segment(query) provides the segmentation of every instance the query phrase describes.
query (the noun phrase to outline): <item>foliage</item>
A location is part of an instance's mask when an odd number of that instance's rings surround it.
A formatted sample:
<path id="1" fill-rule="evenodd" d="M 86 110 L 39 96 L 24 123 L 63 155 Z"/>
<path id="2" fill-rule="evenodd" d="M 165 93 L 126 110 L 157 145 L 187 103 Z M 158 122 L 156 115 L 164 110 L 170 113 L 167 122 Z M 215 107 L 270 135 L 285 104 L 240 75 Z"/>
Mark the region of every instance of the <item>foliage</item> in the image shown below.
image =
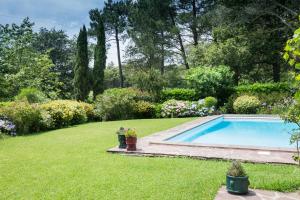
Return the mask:
<path id="1" fill-rule="evenodd" d="M 103 120 L 109 120 L 126 119 L 130 119 L 134 117 L 134 109 L 136 101 L 141 100 L 148 100 L 146 99 L 150 97 L 148 95 L 136 89 L 130 88 L 124 88 L 122 89 L 116 88 L 112 89 L 109 89 L 104 91 L 103 95 L 98 95 L 96 99 L 96 103 L 95 112 L 97 116 Z"/>
<path id="2" fill-rule="evenodd" d="M 102 14 L 99 10 L 95 9 L 90 11 L 91 27 L 91 32 L 96 36 L 97 42 L 94 52 L 94 57 L 93 78 L 93 90 L 94 98 L 99 94 L 103 93 L 104 89 L 104 72 L 106 65 L 106 41 L 105 34 L 104 19 Z"/>
<path id="3" fill-rule="evenodd" d="M 152 103 L 145 101 L 137 101 L 134 105 L 133 110 L 134 108 L 134 114 L 135 118 L 153 118 L 155 115 L 155 105 L 152 104 Z"/>
<path id="4" fill-rule="evenodd" d="M 0 88 L 0 93 L 6 94 L 8 98 L 10 98 L 16 95 L 20 89 L 27 87 L 34 87 L 45 93 L 48 97 L 52 97 L 59 93 L 59 87 L 61 83 L 58 79 L 58 74 L 53 69 L 54 66 L 48 52 L 40 52 L 35 49 L 33 44 L 35 40 L 33 32 L 33 25 L 27 17 L 19 26 L 15 24 L 2 26 L 0 24 L 0 72 L 1 86 L 6 87 L 3 91 Z"/>
<path id="5" fill-rule="evenodd" d="M 22 101 L 24 100 L 29 102 L 30 103 L 39 103 L 47 101 L 47 97 L 42 92 L 35 88 L 22 88 L 20 92 L 15 98 L 15 100 Z"/>
<path id="6" fill-rule="evenodd" d="M 82 29 L 81 28 L 77 40 L 76 64 L 74 70 L 74 75 L 75 73 L 74 80 L 75 98 L 82 101 L 86 100 L 87 97 L 89 92 L 89 73 L 88 62 L 89 64 L 88 55 L 88 49 L 87 32 L 85 27 L 84 25 Z"/>
<path id="7" fill-rule="evenodd" d="M 233 85 L 233 81 L 232 77 L 233 75 L 229 67 L 223 66 L 219 66 L 217 67 L 199 67 L 190 69 L 187 74 L 186 77 L 189 87 L 195 89 L 201 98 L 204 98 L 208 96 L 213 96 L 215 97 L 222 102 L 229 96 L 230 96 L 232 90 L 231 88 Z"/>
<path id="8" fill-rule="evenodd" d="M 118 135 L 125 135 L 126 131 L 124 127 L 120 127 L 118 131 L 115 133 Z"/>
<path id="9" fill-rule="evenodd" d="M 54 72 L 58 75 L 58 79 L 61 84 L 58 85 L 57 94 L 58 98 L 71 98 L 73 91 L 73 80 L 72 82 L 74 76 L 73 67 L 75 63 L 76 43 L 75 39 L 71 38 L 71 40 L 66 33 L 62 30 L 51 29 L 49 30 L 45 28 L 41 28 L 38 32 L 34 34 L 33 46 L 35 50 L 44 54 L 48 53 L 49 57 L 52 61 L 54 65 L 51 69 L 52 72 Z"/>
<path id="10" fill-rule="evenodd" d="M 239 114 L 256 114 L 257 111 L 261 104 L 258 98 L 254 96 L 253 96 L 244 95 L 239 97 L 234 101 L 233 105 L 234 111 Z"/>
<path id="11" fill-rule="evenodd" d="M 216 107 L 218 102 L 216 98 L 212 97 L 207 97 L 204 99 L 204 103 L 205 107 L 209 107 L 208 108 L 212 107 Z"/>
<path id="12" fill-rule="evenodd" d="M 39 106 L 35 104 L 30 104 L 27 102 L 13 102 L 5 106 L 1 107 L 0 108 L 0 116 L 4 117 L 11 121 L 16 127 L 16 130 L 18 134 L 26 134 L 39 131 L 41 127 L 40 120 L 41 122 L 41 115 Z"/>
<path id="13" fill-rule="evenodd" d="M 228 170 L 227 174 L 228 176 L 239 177 L 243 177 L 247 176 L 247 175 L 244 169 L 239 161 L 233 161 L 231 166 Z"/>
<path id="14" fill-rule="evenodd" d="M 149 70 L 137 70 L 133 71 L 129 78 L 128 76 L 128 81 L 132 86 L 137 88 L 141 90 L 141 91 L 145 91 L 151 94 L 155 99 L 159 99 L 161 92 L 165 84 L 165 81 L 163 77 L 157 70 L 151 69 Z"/>
<path id="15" fill-rule="evenodd" d="M 81 102 L 74 101 L 68 100 L 55 100 L 57 101 L 53 101 L 43 104 L 40 105 L 41 110 L 42 114 L 42 124 L 46 127 L 44 128 L 51 129 L 58 128 L 71 125 L 79 124 L 89 121 L 87 120 L 91 120 L 94 118 L 93 113 L 93 106 L 89 104 Z"/>
<path id="16" fill-rule="evenodd" d="M 294 129 L 291 134 L 290 139 L 290 144 L 296 144 L 296 148 L 297 152 L 293 157 L 296 162 L 297 160 L 300 167 L 300 145 L 299 147 L 300 139 L 300 107 L 299 103 L 297 103 L 289 108 L 287 112 L 281 115 L 281 119 L 282 118 L 287 122 L 293 123 L 297 124 L 298 128 Z"/>
<path id="17" fill-rule="evenodd" d="M 164 117 L 188 117 L 205 116 L 213 113 L 214 111 L 214 107 L 205 107 L 204 100 L 202 100 L 198 102 L 182 101 L 172 100 L 167 100 L 169 101 L 164 102 L 161 107 L 161 116 Z"/>
<path id="18" fill-rule="evenodd" d="M 300 69 L 300 28 L 297 28 L 294 33 L 293 38 L 289 39 L 286 43 L 285 49 L 284 47 L 285 52 L 283 56 L 283 58 L 290 64 L 288 65 L 294 66 L 298 69 Z M 300 21 L 300 17 L 299 15 L 299 19 Z"/>
<path id="19" fill-rule="evenodd" d="M 135 129 L 130 129 L 130 128 L 126 130 L 125 135 L 126 138 L 131 137 L 137 137 L 137 134 Z"/>
<path id="20" fill-rule="evenodd" d="M 179 100 L 194 101 L 199 99 L 199 98 L 195 90 L 194 89 L 176 88 L 168 88 L 170 89 L 166 89 L 162 90 L 161 95 L 161 100 L 164 101 L 172 99 Z"/>
<path id="21" fill-rule="evenodd" d="M 291 83 L 284 82 L 281 82 L 277 83 L 257 83 L 246 85 L 240 85 L 234 88 L 238 94 L 245 94 L 245 93 L 249 94 L 253 94 L 264 93 L 268 94 L 272 92 L 283 92 L 292 93 L 294 88 L 292 88 Z"/>

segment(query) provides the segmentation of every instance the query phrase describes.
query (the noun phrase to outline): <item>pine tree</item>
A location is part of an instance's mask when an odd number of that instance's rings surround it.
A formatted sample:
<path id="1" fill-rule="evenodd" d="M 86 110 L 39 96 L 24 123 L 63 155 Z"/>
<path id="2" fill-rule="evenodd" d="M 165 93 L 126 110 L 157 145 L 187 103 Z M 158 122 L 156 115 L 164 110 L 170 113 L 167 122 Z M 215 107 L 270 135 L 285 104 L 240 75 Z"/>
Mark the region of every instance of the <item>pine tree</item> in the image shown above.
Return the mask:
<path id="1" fill-rule="evenodd" d="M 76 62 L 74 72 L 74 80 L 75 98 L 78 100 L 82 101 L 86 100 L 87 97 L 89 92 L 89 75 L 88 62 L 89 64 L 88 57 L 88 49 L 87 32 L 85 27 L 84 25 L 82 29 L 80 29 L 79 35 L 77 39 L 77 45 Z"/>
<path id="2" fill-rule="evenodd" d="M 94 58 L 93 79 L 93 90 L 94 98 L 99 94 L 103 93 L 104 89 L 104 72 L 106 65 L 106 48 L 105 41 L 106 43 L 105 35 L 105 31 L 102 13 L 96 9 L 90 11 L 91 27 L 91 33 L 96 36 L 97 42 L 94 52 Z"/>

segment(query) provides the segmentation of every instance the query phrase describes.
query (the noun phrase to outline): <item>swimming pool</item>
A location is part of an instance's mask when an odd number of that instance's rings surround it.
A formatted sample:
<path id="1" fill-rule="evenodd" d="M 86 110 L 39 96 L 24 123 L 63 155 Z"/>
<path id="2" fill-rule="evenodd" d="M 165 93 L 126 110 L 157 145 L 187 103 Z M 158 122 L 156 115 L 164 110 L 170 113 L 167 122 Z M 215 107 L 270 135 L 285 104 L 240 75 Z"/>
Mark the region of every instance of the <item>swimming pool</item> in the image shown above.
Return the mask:
<path id="1" fill-rule="evenodd" d="M 165 140 L 167 142 L 193 143 L 208 144 L 213 145 L 211 144 L 246 146 L 269 147 L 287 148 L 291 148 L 294 146 L 289 143 L 290 134 L 293 129 L 297 128 L 297 125 L 292 123 L 286 123 L 282 120 L 269 118 L 264 119 L 240 118 L 227 118 L 221 117 L 210 121 L 174 136 Z"/>

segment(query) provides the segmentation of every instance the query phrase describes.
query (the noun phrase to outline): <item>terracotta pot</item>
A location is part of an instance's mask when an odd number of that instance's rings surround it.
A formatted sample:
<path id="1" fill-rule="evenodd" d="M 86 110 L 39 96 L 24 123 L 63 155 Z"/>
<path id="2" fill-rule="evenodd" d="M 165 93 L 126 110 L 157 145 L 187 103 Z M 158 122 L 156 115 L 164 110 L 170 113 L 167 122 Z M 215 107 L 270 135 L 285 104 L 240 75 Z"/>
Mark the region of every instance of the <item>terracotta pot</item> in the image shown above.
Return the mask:
<path id="1" fill-rule="evenodd" d="M 137 139 L 136 137 L 127 137 L 126 140 L 127 147 L 127 151 L 136 151 L 136 147 Z"/>

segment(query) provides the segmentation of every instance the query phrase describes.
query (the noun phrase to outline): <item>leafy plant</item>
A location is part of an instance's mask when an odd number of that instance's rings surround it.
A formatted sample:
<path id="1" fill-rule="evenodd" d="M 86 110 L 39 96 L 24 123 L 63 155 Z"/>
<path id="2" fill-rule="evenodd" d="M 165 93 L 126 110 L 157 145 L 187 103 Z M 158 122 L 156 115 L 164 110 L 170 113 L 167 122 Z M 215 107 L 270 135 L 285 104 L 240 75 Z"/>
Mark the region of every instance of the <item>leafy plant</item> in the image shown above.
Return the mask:
<path id="1" fill-rule="evenodd" d="M 144 101 L 137 101 L 134 105 L 133 110 L 134 108 L 134 114 L 136 118 L 152 118 L 154 116 L 155 112 L 155 107 L 152 103 Z"/>
<path id="2" fill-rule="evenodd" d="M 211 107 L 215 107 L 216 106 L 218 102 L 216 98 L 212 97 L 207 97 L 204 99 L 204 103 L 206 107 L 210 108 Z"/>
<path id="3" fill-rule="evenodd" d="M 254 96 L 253 96 L 244 95 L 239 97 L 234 101 L 233 106 L 235 112 L 241 114 L 255 114 L 260 106 L 261 104 L 258 98 Z"/>
<path id="4" fill-rule="evenodd" d="M 97 96 L 95 104 L 95 115 L 103 120 L 129 119 L 134 118 L 134 112 L 136 103 L 140 100 L 148 99 L 151 98 L 147 94 L 136 89 L 130 88 L 124 88 L 122 89 L 116 88 L 112 89 L 105 90 L 103 94 Z"/>
<path id="5" fill-rule="evenodd" d="M 47 98 L 45 94 L 37 89 L 38 88 L 22 88 L 20 92 L 15 98 L 15 100 L 25 100 L 29 102 L 30 103 L 39 103 L 47 101 Z"/>
<path id="6" fill-rule="evenodd" d="M 124 127 L 120 127 L 118 131 L 115 133 L 118 135 L 125 135 L 126 131 Z"/>
<path id="7" fill-rule="evenodd" d="M 228 170 L 227 174 L 228 176 L 239 177 L 243 177 L 247 176 L 247 175 L 244 169 L 239 161 L 233 161 L 232 164 Z"/>
<path id="8" fill-rule="evenodd" d="M 6 106 L 0 108 L 0 116 L 6 118 L 10 121 L 16 126 L 16 130 L 18 134 L 27 134 L 31 132 L 36 132 L 40 130 L 41 128 L 41 114 L 39 106 L 35 104 L 30 104 L 27 102 L 12 102 L 12 103 Z"/>
<path id="9" fill-rule="evenodd" d="M 161 100 L 164 101 L 173 99 L 177 100 L 194 101 L 198 100 L 199 98 L 199 96 L 194 89 L 177 88 L 174 88 L 170 89 L 166 89 L 162 90 L 161 95 Z"/>
<path id="10" fill-rule="evenodd" d="M 125 136 L 126 138 L 131 137 L 137 137 L 137 134 L 135 129 L 130 129 L 130 128 L 126 131 Z"/>
<path id="11" fill-rule="evenodd" d="M 290 139 L 290 144 L 296 144 L 296 148 L 297 152 L 293 157 L 294 160 L 297 161 L 299 166 L 300 166 L 300 148 L 299 144 L 300 140 L 300 105 L 298 104 L 294 104 L 296 105 L 291 106 L 287 112 L 280 117 L 287 122 L 298 124 L 296 125 L 299 127 L 293 130 L 292 131 Z"/>
<path id="12" fill-rule="evenodd" d="M 215 97 L 222 102 L 225 101 L 226 98 L 231 95 L 232 91 L 233 81 L 233 74 L 230 69 L 230 68 L 226 66 L 208 67 L 204 67 L 200 66 L 202 67 L 198 67 L 190 69 L 187 73 L 186 77 L 188 85 L 190 88 L 195 89 L 200 98 L 204 98 L 208 96 L 213 96 Z"/>

